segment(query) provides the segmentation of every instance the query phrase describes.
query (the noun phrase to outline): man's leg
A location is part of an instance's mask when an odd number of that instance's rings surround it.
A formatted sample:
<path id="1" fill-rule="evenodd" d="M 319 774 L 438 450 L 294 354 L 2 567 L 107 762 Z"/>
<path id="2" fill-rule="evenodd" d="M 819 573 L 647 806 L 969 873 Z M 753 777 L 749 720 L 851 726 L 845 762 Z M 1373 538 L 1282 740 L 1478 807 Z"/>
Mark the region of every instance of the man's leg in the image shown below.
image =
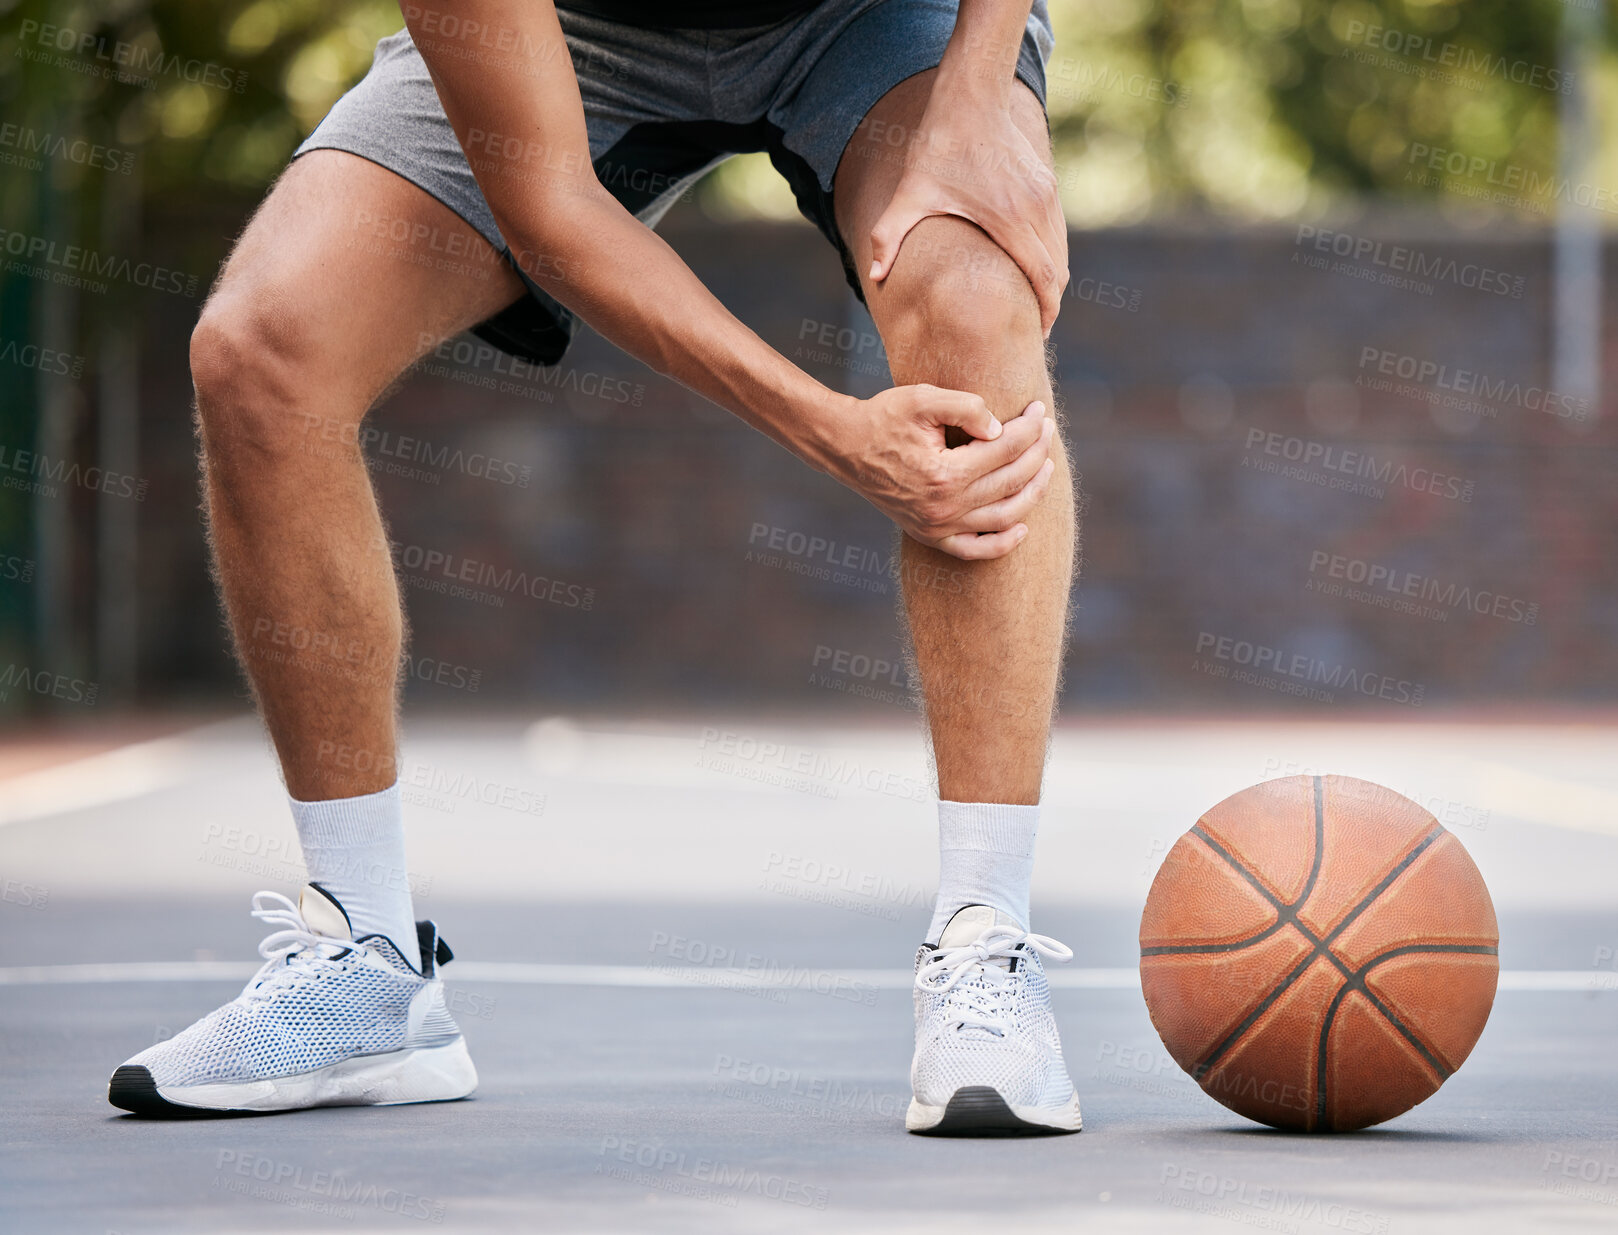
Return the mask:
<path id="1" fill-rule="evenodd" d="M 434 342 L 492 315 L 521 295 L 521 285 L 480 237 L 428 194 L 371 161 L 322 149 L 297 160 L 279 181 L 233 251 L 191 340 L 205 496 L 216 574 L 235 643 L 281 760 L 311 883 L 296 906 L 273 892 L 254 896 L 255 915 L 291 940 L 241 997 L 125 1062 L 109 1081 L 109 1101 L 121 1108 L 153 1116 L 458 1099 L 476 1088 L 476 1072 L 438 981 L 436 936 L 419 937 L 410 902 L 394 763 L 395 682 L 404 628 L 390 554 L 357 434 L 361 419 L 387 386 Z M 436 250 L 378 240 L 371 228 L 386 219 L 400 234 L 439 238 Z M 433 267 L 431 252 L 470 252 L 461 273 Z"/>
<path id="2" fill-rule="evenodd" d="M 1042 501 L 1025 519 L 1029 535 L 1005 558 L 964 562 L 905 538 L 901 548 L 902 588 L 940 785 L 940 890 L 918 976 L 916 1043 L 906 1127 L 914 1133 L 956 1135 L 1075 1132 L 1082 1127 L 1078 1099 L 1066 1070 L 1040 958 L 1072 953 L 1044 936 L 1029 936 L 1028 894 L 1042 775 L 1061 665 L 1076 542 L 1074 491 L 1060 437 L 1050 439 L 1055 471 Z M 1015 263 L 976 226 L 954 216 L 923 219 L 909 234 L 887 279 L 864 287 L 897 383 L 921 382 L 978 393 L 1002 422 L 1039 400 L 1055 422 L 1036 297 Z M 906 79 L 876 104 L 842 158 L 834 192 L 839 227 L 861 272 L 870 269 L 870 230 L 886 206 L 902 171 L 893 149 L 870 135 L 914 131 L 923 114 L 934 73 Z M 1048 148 L 1044 117 L 1035 96 L 1019 85 L 1014 91 L 1015 116 L 1038 150 Z"/>
<path id="3" fill-rule="evenodd" d="M 422 190 L 375 164 L 344 152 L 320 150 L 302 157 L 287 170 L 240 239 L 202 313 L 191 343 L 205 494 L 215 571 L 237 650 L 280 759 L 311 879 L 334 888 L 357 933 L 380 932 L 411 951 L 415 943 L 395 767 L 396 682 L 405 627 L 390 552 L 359 441 L 360 423 L 374 401 L 404 369 L 437 341 L 496 313 L 523 293 L 520 281 L 465 222 Z M 436 268 L 431 257 L 445 251 L 469 254 L 460 273 Z M 434 236 L 438 246 L 376 238 L 378 219 L 384 235 Z"/>
<path id="4" fill-rule="evenodd" d="M 902 547 L 904 597 L 927 710 L 942 799 L 957 801 L 1037 804 L 1058 680 L 1075 546 L 1074 497 L 1066 458 L 1058 436 L 1051 445 L 1057 468 L 1044 500 L 1028 518 L 1029 536 L 1011 555 L 989 561 L 963 562 L 905 537 Z M 921 382 L 978 393 L 1001 420 L 1018 416 L 1035 399 L 1054 411 L 1036 299 L 1020 270 L 978 227 L 957 217 L 922 220 L 910 233 L 887 280 L 865 287 L 868 304 L 886 345 L 896 383 Z M 861 271 L 870 265 L 869 232 L 890 198 L 902 170 L 895 148 L 867 134 L 914 131 L 924 111 L 933 76 L 929 71 L 902 82 L 873 108 L 842 159 L 835 187 L 838 223 Z M 1048 146 L 1045 119 L 1036 97 L 1019 84 L 1013 97 L 1018 121 L 1040 150 Z"/>
<path id="5" fill-rule="evenodd" d="M 935 757 L 941 799 L 946 803 L 1037 805 L 1061 665 L 1076 540 L 1074 490 L 1059 435 L 1051 440 L 1056 469 L 1043 501 L 1026 519 L 1030 534 L 1011 554 L 994 560 L 966 563 L 904 537 L 901 552 L 904 597 Z M 1035 295 L 1015 263 L 977 226 L 956 217 L 934 217 L 919 222 L 906 239 L 891 274 L 881 284 L 866 284 L 867 300 L 885 343 L 896 382 L 923 382 L 978 393 L 1001 420 L 1017 416 L 1035 399 L 1055 414 Z M 912 76 L 887 94 L 872 111 L 844 155 L 835 186 L 839 225 L 861 271 L 870 265 L 869 231 L 886 206 L 902 170 L 895 148 L 868 135 L 913 132 L 922 117 L 934 73 Z M 1048 148 L 1044 114 L 1032 93 L 1020 85 L 1014 91 L 1015 117 L 1038 149 Z"/>
<path id="6" fill-rule="evenodd" d="M 522 293 L 521 283 L 467 224 L 423 191 L 366 159 L 319 149 L 290 166 L 236 244 L 190 341 L 206 503 L 215 570 L 239 656 L 256 694 L 293 797 L 308 800 L 353 796 L 385 788 L 393 782 L 395 683 L 404 633 L 400 602 L 384 528 L 359 444 L 359 426 L 372 402 L 432 344 L 498 312 Z M 430 249 L 374 239 L 374 219 L 425 225 L 483 251 L 474 275 L 451 274 L 411 259 L 431 256 Z M 332 745 L 357 753 L 339 759 Z"/>

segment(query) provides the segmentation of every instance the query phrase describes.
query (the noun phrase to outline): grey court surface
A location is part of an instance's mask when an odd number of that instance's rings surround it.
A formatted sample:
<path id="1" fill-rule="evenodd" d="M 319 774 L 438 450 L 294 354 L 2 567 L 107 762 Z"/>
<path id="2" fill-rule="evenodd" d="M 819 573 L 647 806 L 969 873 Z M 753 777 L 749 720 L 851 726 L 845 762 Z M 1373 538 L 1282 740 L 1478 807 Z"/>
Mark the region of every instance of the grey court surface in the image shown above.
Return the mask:
<path id="1" fill-rule="evenodd" d="M 907 971 L 935 875 L 923 756 L 904 723 L 858 730 L 712 718 L 638 723 L 530 718 L 413 726 L 406 745 L 412 858 L 423 881 L 418 898 L 459 954 L 445 974 L 483 1082 L 472 1102 L 176 1123 L 139 1120 L 105 1105 L 105 1079 L 117 1062 L 234 995 L 252 964 L 260 928 L 245 913 L 254 888 L 296 889 L 295 851 L 268 757 L 250 722 L 233 721 L 15 771 L 0 786 L 0 1230 L 81 1232 L 443 1230 L 599 1231 L 1006 1230 L 1389 1232 L 1618 1229 L 1618 909 L 1618 796 L 1606 725 L 1079 725 L 1058 735 L 1042 832 L 1035 927 L 1072 945 L 1075 961 L 1052 970 L 1067 1056 L 1085 1107 L 1082 1135 L 1038 1141 L 933 1141 L 902 1133 L 911 1032 Z M 1202 1095 L 1162 1052 L 1131 974 L 1139 903 L 1166 846 L 1219 797 L 1268 776 L 1321 767 L 1370 776 L 1425 801 L 1464 840 L 1490 884 L 1501 919 L 1504 983 L 1474 1056 L 1434 1098 L 1391 1124 L 1351 1136 L 1297 1137 L 1252 1126 Z"/>

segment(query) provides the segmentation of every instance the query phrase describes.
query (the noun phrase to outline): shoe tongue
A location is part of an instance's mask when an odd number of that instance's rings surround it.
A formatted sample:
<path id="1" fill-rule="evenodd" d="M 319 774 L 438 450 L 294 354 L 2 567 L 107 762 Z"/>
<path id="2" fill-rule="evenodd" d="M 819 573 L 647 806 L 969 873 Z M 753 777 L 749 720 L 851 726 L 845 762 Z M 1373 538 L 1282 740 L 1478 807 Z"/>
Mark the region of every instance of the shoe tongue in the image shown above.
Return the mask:
<path id="1" fill-rule="evenodd" d="M 997 925 L 1007 925 L 1022 930 L 1021 926 L 1009 915 L 985 905 L 969 905 L 957 911 L 947 924 L 941 935 L 938 945 L 941 949 L 971 945 L 988 929 Z"/>
<path id="2" fill-rule="evenodd" d="M 353 943 L 353 938 L 348 917 L 345 910 L 332 894 L 318 884 L 312 883 L 304 887 L 299 899 L 299 912 L 310 929 L 321 936 L 328 937 L 347 943 Z"/>

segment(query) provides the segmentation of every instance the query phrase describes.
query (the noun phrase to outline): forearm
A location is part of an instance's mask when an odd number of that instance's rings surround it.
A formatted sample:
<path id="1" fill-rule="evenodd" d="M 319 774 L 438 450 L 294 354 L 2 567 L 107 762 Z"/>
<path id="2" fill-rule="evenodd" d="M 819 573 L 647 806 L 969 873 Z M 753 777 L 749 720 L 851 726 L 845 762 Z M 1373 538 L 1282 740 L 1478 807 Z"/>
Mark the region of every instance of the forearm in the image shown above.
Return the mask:
<path id="1" fill-rule="evenodd" d="M 837 417 L 854 400 L 835 393 L 794 366 L 730 314 L 663 241 L 603 189 L 592 167 L 587 127 L 569 53 L 553 6 L 538 0 L 458 0 L 453 22 L 422 6 L 403 5 L 407 23 L 494 218 L 528 276 L 616 344 L 767 433 L 818 470 L 830 470 Z"/>
<path id="2" fill-rule="evenodd" d="M 663 240 L 630 215 L 603 190 L 567 194 L 565 201 L 549 201 L 545 195 L 526 197 L 508 215 L 496 217 L 512 243 L 555 256 L 530 274 L 547 292 L 585 318 L 600 334 L 659 372 L 691 388 L 781 443 L 818 470 L 830 470 L 833 432 L 839 409 L 850 400 L 824 386 L 773 349 L 722 305 Z"/>
<path id="3" fill-rule="evenodd" d="M 938 79 L 948 95 L 960 91 L 993 98 L 1008 106 L 1015 77 L 1015 68 L 1031 5 L 1023 0 L 961 0 L 954 30 L 938 71 Z"/>

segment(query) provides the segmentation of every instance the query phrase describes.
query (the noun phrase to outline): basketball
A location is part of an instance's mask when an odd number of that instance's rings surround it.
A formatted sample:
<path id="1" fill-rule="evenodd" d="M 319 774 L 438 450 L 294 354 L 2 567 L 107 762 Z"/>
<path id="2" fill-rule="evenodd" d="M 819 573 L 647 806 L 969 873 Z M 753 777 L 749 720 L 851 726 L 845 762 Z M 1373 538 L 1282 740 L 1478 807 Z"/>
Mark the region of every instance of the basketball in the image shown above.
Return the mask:
<path id="1" fill-rule="evenodd" d="M 1481 875 L 1459 840 L 1418 804 L 1378 784 L 1343 776 L 1293 776 L 1252 786 L 1214 805 L 1170 850 L 1149 891 L 1140 928 L 1142 987 L 1152 1021 L 1172 1058 L 1215 1100 L 1250 1119 L 1282 1129 L 1347 1132 L 1391 1119 L 1426 1099 L 1465 1061 L 1488 1019 L 1498 978 L 1498 929 L 1491 900 Z"/>

